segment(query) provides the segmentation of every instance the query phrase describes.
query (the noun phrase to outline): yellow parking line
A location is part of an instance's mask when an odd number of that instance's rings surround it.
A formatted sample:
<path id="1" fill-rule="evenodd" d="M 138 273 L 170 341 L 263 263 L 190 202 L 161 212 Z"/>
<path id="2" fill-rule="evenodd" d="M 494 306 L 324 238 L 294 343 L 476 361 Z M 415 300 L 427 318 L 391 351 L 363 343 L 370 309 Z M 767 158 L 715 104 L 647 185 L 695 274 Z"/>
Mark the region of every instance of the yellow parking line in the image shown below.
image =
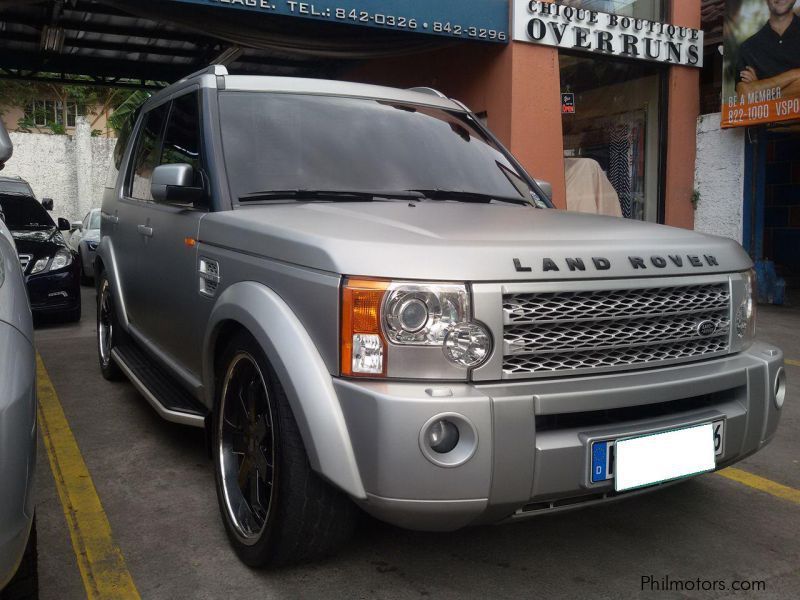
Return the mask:
<path id="1" fill-rule="evenodd" d="M 800 361 L 786 359 L 785 362 L 787 364 L 793 366 L 800 367 Z"/>
<path id="2" fill-rule="evenodd" d="M 792 502 L 796 504 L 800 504 L 800 490 L 787 486 L 778 483 L 740 469 L 730 467 L 717 472 L 717 474 L 729 479 L 771 495 Z"/>
<path id="3" fill-rule="evenodd" d="M 131 576 L 127 569 L 123 555 L 113 539 L 109 523 L 87 468 L 41 357 L 37 355 L 38 417 L 51 468 L 69 530 L 78 565 L 89 600 L 120 599 L 140 599 L 139 594 Z"/>

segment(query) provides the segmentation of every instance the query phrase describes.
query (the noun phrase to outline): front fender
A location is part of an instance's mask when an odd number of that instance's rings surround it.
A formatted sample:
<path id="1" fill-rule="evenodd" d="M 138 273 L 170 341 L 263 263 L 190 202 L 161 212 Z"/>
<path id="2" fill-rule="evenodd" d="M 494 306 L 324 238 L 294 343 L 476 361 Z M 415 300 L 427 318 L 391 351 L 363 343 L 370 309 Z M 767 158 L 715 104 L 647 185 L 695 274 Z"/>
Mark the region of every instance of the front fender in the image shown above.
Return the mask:
<path id="1" fill-rule="evenodd" d="M 129 322 L 127 314 L 127 309 L 122 288 L 122 284 L 118 276 L 117 263 L 113 245 L 109 236 L 103 236 L 97 248 L 93 268 L 95 277 L 98 277 L 101 271 L 99 265 L 102 264 L 111 287 L 117 318 L 123 329 L 127 331 L 129 328 Z"/>
<path id="2" fill-rule="evenodd" d="M 225 322 L 233 321 L 247 329 L 260 345 L 280 380 L 300 430 L 312 468 L 351 496 L 361 499 L 366 498 L 346 424 L 330 375 L 311 338 L 293 311 L 274 291 L 257 282 L 240 282 L 226 289 L 217 301 L 211 315 L 204 343 L 204 388 L 212 394 L 214 389 L 214 350 L 217 334 Z"/>

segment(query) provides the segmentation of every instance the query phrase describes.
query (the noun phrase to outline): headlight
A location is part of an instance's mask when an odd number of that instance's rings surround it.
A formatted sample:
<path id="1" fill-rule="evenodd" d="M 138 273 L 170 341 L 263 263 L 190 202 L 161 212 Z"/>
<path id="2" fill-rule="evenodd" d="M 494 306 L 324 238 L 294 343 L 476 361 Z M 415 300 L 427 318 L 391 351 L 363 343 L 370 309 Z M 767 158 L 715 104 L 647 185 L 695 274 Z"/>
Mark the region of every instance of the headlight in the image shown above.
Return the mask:
<path id="1" fill-rule="evenodd" d="M 426 379 L 464 379 L 468 370 L 476 367 L 487 360 L 492 350 L 491 336 L 483 325 L 471 321 L 470 297 L 465 284 L 419 283 L 364 279 L 346 279 L 342 289 L 341 341 L 341 374 L 347 376 L 390 377 Z"/>
<path id="2" fill-rule="evenodd" d="M 37 260 L 31 270 L 31 274 L 36 274 L 42 272 L 46 269 L 48 264 L 50 261 L 50 257 L 45 257 Z"/>
<path id="3" fill-rule="evenodd" d="M 65 249 L 59 249 L 50 262 L 50 257 L 46 257 L 38 259 L 31 270 L 31 275 L 37 274 L 46 271 L 57 271 L 65 268 L 72 264 L 73 260 L 71 252 Z"/>
<path id="4" fill-rule="evenodd" d="M 757 303 L 757 282 L 755 270 L 751 270 L 742 274 L 742 279 L 743 291 L 741 303 L 736 309 L 734 317 L 734 345 L 735 349 L 741 351 L 747 349 L 752 343 L 755 337 L 756 325 Z"/>
<path id="5" fill-rule="evenodd" d="M 97 248 L 100 242 L 90 241 L 88 243 L 87 241 L 87 246 L 90 251 L 96 251 Z"/>
<path id="6" fill-rule="evenodd" d="M 56 271 L 64 268 L 72 264 L 73 260 L 71 252 L 65 249 L 60 249 L 62 250 L 58 250 L 54 257 L 50 267 L 50 271 Z"/>
<path id="7" fill-rule="evenodd" d="M 402 345 L 418 345 L 441 346 L 448 331 L 456 324 L 466 321 L 469 317 L 469 298 L 464 285 L 427 285 L 394 283 L 389 286 L 389 291 L 384 302 L 383 317 L 386 334 L 390 341 Z"/>

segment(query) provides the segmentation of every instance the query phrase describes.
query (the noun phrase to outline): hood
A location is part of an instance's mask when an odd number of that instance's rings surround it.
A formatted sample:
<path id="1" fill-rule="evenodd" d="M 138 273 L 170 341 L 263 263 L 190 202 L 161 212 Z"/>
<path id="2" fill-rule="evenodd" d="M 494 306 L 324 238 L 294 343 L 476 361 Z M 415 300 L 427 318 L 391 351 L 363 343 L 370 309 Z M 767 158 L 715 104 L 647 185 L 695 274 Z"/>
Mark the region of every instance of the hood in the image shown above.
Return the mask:
<path id="1" fill-rule="evenodd" d="M 34 256 L 34 258 L 40 258 L 44 256 L 51 256 L 59 249 L 68 247 L 61 233 L 57 228 L 53 228 L 40 230 L 12 230 L 11 234 L 15 241 L 17 248 L 18 254 L 29 254 Z"/>
<path id="2" fill-rule="evenodd" d="M 691 231 L 624 219 L 508 205 L 495 205 L 446 202 L 374 202 L 366 203 L 315 203 L 250 206 L 206 216 L 201 223 L 200 241 L 338 274 L 414 279 L 484 281 L 582 279 L 618 277 L 653 277 L 741 271 L 753 265 L 741 246 L 730 239 L 704 235 Z"/>

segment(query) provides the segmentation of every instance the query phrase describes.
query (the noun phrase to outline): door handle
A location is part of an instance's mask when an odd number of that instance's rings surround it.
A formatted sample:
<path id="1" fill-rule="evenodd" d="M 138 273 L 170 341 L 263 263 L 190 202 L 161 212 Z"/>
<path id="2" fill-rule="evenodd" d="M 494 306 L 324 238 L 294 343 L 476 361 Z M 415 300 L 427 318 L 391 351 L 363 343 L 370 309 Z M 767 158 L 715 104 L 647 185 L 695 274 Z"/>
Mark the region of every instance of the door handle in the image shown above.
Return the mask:
<path id="1" fill-rule="evenodd" d="M 102 213 L 102 217 L 106 219 L 111 223 L 114 224 L 118 224 L 119 222 L 119 217 L 117 216 L 104 213 Z"/>
<path id="2" fill-rule="evenodd" d="M 142 225 L 138 225 L 137 229 L 140 234 L 146 237 L 152 237 L 153 235 L 153 228 L 148 226 Z"/>

